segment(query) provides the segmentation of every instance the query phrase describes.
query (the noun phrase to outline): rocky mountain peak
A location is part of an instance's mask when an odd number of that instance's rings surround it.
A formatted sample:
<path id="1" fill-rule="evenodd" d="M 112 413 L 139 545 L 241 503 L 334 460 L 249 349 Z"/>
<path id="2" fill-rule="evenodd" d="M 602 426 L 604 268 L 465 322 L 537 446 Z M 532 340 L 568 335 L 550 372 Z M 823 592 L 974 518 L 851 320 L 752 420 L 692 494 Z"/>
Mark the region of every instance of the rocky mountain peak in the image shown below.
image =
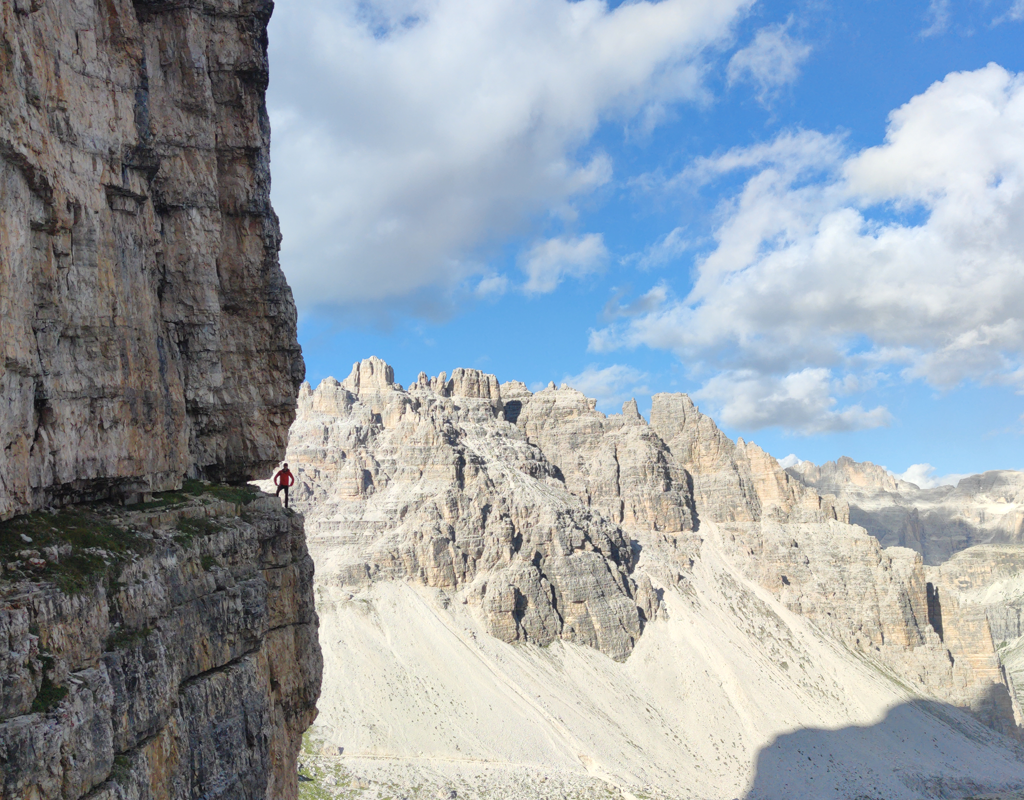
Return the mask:
<path id="1" fill-rule="evenodd" d="M 524 384 L 461 368 L 432 378 L 423 374 L 405 391 L 379 366 L 387 385 L 362 396 L 328 380 L 301 398 L 287 453 L 297 477 L 293 503 L 305 513 L 317 572 L 324 624 L 374 648 L 415 639 L 424 650 L 374 662 L 391 675 L 418 674 L 436 660 L 433 632 L 426 640 L 400 622 L 408 614 L 461 636 L 457 648 L 485 661 L 501 651 L 499 674 L 536 662 L 550 677 L 580 662 L 589 676 L 605 656 L 635 677 L 652 668 L 661 686 L 667 637 L 715 655 L 740 640 L 748 642 L 750 665 L 711 656 L 692 669 L 712 676 L 703 690 L 690 690 L 691 673 L 671 690 L 694 704 L 696 694 L 729 684 L 729 701 L 741 692 L 732 671 L 749 669 L 748 679 L 759 688 L 769 673 L 788 686 L 805 686 L 818 658 L 849 658 L 922 694 L 972 711 L 990 727 L 1016 736 L 1015 703 L 1001 670 L 991 632 L 1009 630 L 1012 620 L 987 616 L 949 589 L 965 575 L 981 575 L 976 560 L 949 576 L 929 573 L 919 553 L 904 547 L 886 547 L 851 521 L 847 501 L 804 484 L 754 442 L 730 439 L 683 394 L 655 394 L 649 425 L 631 399 L 613 416 L 598 412 L 594 399 L 566 385 L 531 392 Z M 351 700 L 349 654 L 329 636 L 327 664 L 337 664 L 342 690 L 320 705 L 329 724 L 357 738 L 366 734 L 351 722 L 354 705 L 366 719 L 380 719 L 380 711 Z M 813 694 L 815 701 L 847 711 L 849 700 L 833 690 Z M 809 637 L 822 642 L 814 657 L 803 655 Z M 495 642 L 523 648 L 518 656 L 496 648 Z M 762 714 L 759 699 L 738 716 Z M 796 619 L 806 620 L 813 633 L 797 633 Z M 400 705 L 377 698 L 400 717 Z M 374 685 L 376 673 L 358 685 Z"/>
<path id="2" fill-rule="evenodd" d="M 358 396 L 365 394 L 390 391 L 395 388 L 393 368 L 377 357 L 373 356 L 353 364 L 350 374 L 340 385 L 350 392 Z"/>
<path id="3" fill-rule="evenodd" d="M 956 487 L 946 485 L 925 489 L 894 476 L 885 469 L 870 462 L 856 462 L 846 456 L 819 466 L 805 460 L 786 471 L 794 479 L 819 492 L 832 494 L 849 507 L 850 521 L 862 526 L 886 546 L 899 545 L 918 551 L 929 565 L 940 565 L 958 552 L 972 546 L 1024 542 L 1024 472 L 994 471 L 962 477 Z"/>
<path id="4" fill-rule="evenodd" d="M 914 485 L 900 479 L 884 468 L 869 462 L 857 462 L 844 455 L 834 462 L 827 462 L 819 467 L 808 461 L 802 461 L 786 470 L 792 475 L 807 485 L 832 493 L 838 493 L 842 488 L 857 486 L 883 491 L 896 492 L 902 488 L 909 489 Z"/>

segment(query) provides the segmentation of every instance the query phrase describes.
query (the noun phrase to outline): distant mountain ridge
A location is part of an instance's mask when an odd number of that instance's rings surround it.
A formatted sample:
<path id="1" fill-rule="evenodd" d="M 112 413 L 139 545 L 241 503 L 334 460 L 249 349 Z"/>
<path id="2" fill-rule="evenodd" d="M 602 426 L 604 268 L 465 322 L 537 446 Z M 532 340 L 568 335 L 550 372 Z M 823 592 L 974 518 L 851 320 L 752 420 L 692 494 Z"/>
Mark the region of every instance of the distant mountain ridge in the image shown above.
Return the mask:
<path id="1" fill-rule="evenodd" d="M 885 546 L 905 546 L 920 552 L 926 564 L 941 564 L 957 552 L 978 544 L 1019 544 L 1024 542 L 1024 472 L 1004 470 L 966 476 L 956 485 L 923 489 L 888 472 L 883 467 L 842 457 L 836 461 L 817 466 L 805 461 L 788 468 L 786 473 L 823 494 L 831 494 L 849 506 L 851 523 L 861 525 Z"/>
<path id="2" fill-rule="evenodd" d="M 684 394 L 655 394 L 649 423 L 629 401 L 620 414 L 605 416 L 585 395 L 564 385 L 537 391 L 471 369 L 420 377 L 406 389 L 395 383 L 392 367 L 375 357 L 355 364 L 346 380 L 303 386 L 286 456 L 297 477 L 292 503 L 305 515 L 316 575 L 325 676 L 317 733 L 382 779 L 421 757 L 465 777 L 466 763 L 544 766 L 569 780 L 596 779 L 652 797 L 812 796 L 820 781 L 836 781 L 836 796 L 919 797 L 921 786 L 957 786 L 986 791 L 1024 786 L 1013 678 L 1003 675 L 987 610 L 931 573 L 913 549 L 884 546 L 849 519 L 847 502 L 808 486 L 753 443 L 728 439 Z M 816 767 L 803 756 L 792 767 L 808 781 L 764 790 L 775 779 L 751 774 L 759 753 L 786 730 L 871 725 L 895 705 L 930 697 L 942 706 L 914 706 L 911 726 L 877 752 L 833 748 Z M 969 709 L 995 733 L 982 733 L 957 709 Z M 995 754 L 1011 751 L 1014 768 L 994 765 Z M 986 560 L 973 573 L 983 584 Z"/>

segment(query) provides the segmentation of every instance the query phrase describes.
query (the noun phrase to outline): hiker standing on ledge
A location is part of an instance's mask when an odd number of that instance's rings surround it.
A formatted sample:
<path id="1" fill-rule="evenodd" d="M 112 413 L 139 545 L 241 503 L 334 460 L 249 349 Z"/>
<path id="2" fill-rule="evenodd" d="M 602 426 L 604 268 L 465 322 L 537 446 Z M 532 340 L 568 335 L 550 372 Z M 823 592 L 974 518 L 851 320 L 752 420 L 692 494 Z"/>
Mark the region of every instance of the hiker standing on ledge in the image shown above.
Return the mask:
<path id="1" fill-rule="evenodd" d="M 290 471 L 287 463 L 284 463 L 282 469 L 275 474 L 273 480 L 277 488 L 276 496 L 280 496 L 282 489 L 284 492 L 284 506 L 288 509 L 288 495 L 289 487 L 294 485 L 295 479 L 294 475 Z"/>

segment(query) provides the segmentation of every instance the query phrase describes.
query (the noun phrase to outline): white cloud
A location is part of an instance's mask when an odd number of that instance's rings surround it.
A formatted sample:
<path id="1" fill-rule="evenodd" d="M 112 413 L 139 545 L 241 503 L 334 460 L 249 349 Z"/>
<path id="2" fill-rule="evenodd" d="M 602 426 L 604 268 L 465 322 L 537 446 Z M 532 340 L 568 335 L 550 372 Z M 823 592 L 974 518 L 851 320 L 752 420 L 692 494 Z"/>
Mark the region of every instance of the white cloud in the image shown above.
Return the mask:
<path id="1" fill-rule="evenodd" d="M 757 91 L 758 100 L 762 103 L 768 102 L 779 88 L 796 80 L 799 75 L 801 65 L 811 53 L 812 47 L 790 36 L 788 32 L 791 22 L 784 23 L 760 29 L 751 44 L 735 53 L 728 63 L 727 76 L 730 85 L 742 82 L 752 83 Z"/>
<path id="2" fill-rule="evenodd" d="M 576 389 L 588 397 L 595 398 L 599 409 L 606 413 L 618 413 L 623 403 L 636 397 L 649 394 L 649 388 L 644 382 L 647 377 L 646 373 L 625 365 L 616 364 L 611 366 L 599 369 L 596 365 L 591 365 L 578 375 L 565 376 L 562 382 Z"/>
<path id="3" fill-rule="evenodd" d="M 505 293 L 508 287 L 508 280 L 506 276 L 502 275 L 490 275 L 481 279 L 473 292 L 480 298 L 486 297 L 499 296 Z"/>
<path id="4" fill-rule="evenodd" d="M 991 25 L 996 26 L 1008 22 L 1018 22 L 1024 20 L 1024 0 L 1013 0 L 1002 14 L 993 19 Z"/>
<path id="5" fill-rule="evenodd" d="M 676 259 L 692 245 L 684 236 L 684 232 L 681 227 L 677 227 L 651 245 L 642 252 L 626 257 L 623 261 L 628 264 L 635 264 L 636 268 L 646 270 L 666 265 Z"/>
<path id="6" fill-rule="evenodd" d="M 778 459 L 778 463 L 784 470 L 798 465 L 804 463 L 799 457 L 792 453 L 781 459 Z"/>
<path id="7" fill-rule="evenodd" d="M 721 370 L 705 385 L 706 396 L 721 404 L 734 425 L 775 425 L 805 431 L 881 424 L 884 410 L 840 409 L 823 401 L 821 392 L 788 392 L 789 378 L 830 372 L 831 396 L 868 385 L 879 372 L 945 389 L 967 380 L 1024 385 L 1024 79 L 993 64 L 976 72 L 952 73 L 891 114 L 884 144 L 844 157 L 841 139 L 814 133 L 788 134 L 767 145 L 741 149 L 697 163 L 675 181 L 710 180 L 721 171 L 742 168 L 755 170 L 738 196 L 723 206 L 714 249 L 698 263 L 695 284 L 688 297 L 670 302 L 649 313 L 592 333 L 591 348 L 600 351 L 640 345 L 673 350 L 695 368 Z"/>
<path id="8" fill-rule="evenodd" d="M 601 0 L 278 0 L 270 34 L 272 77 L 268 100 L 274 131 L 274 202 L 283 222 L 282 262 L 301 306 L 382 303 L 447 290 L 486 270 L 482 250 L 528 228 L 537 215 L 561 209 L 610 179 L 613 167 L 606 155 L 584 149 L 602 119 L 617 117 L 624 123 L 664 104 L 701 97 L 702 51 L 729 34 L 730 25 L 752 0 L 673 0 L 628 2 L 611 9 Z"/>
<path id="9" fill-rule="evenodd" d="M 522 267 L 528 278 L 523 288 L 529 294 L 553 292 L 563 278 L 567 276 L 580 278 L 598 271 L 603 267 L 609 256 L 601 234 L 587 234 L 581 237 L 569 238 L 555 238 L 536 244 L 525 254 Z"/>
<path id="10" fill-rule="evenodd" d="M 927 14 L 928 27 L 923 30 L 920 35 L 926 38 L 944 33 L 948 29 L 950 17 L 950 0 L 931 0 Z"/>
<path id="11" fill-rule="evenodd" d="M 663 283 L 654 287 L 644 295 L 630 303 L 623 305 L 618 302 L 625 292 L 618 293 L 605 305 L 604 316 L 608 319 L 613 319 L 621 317 L 632 317 L 649 313 L 660 307 L 667 301 L 669 294 L 667 287 Z"/>
<path id="12" fill-rule="evenodd" d="M 964 474 L 950 474 L 942 476 L 936 476 L 934 467 L 926 463 L 911 465 L 905 472 L 898 474 L 894 473 L 899 479 L 915 484 L 924 490 L 946 485 L 955 487 L 961 479 L 968 476 Z"/>
<path id="13" fill-rule="evenodd" d="M 762 375 L 752 370 L 740 370 L 720 373 L 706 382 L 693 396 L 700 401 L 707 401 L 719 411 L 715 416 L 723 425 L 743 429 L 755 429 L 776 425 L 806 435 L 854 430 L 884 426 L 890 424 L 891 416 L 885 408 L 877 407 L 869 411 L 858 405 L 839 408 L 837 400 L 832 396 L 833 386 L 831 372 L 817 367 L 781 376 Z"/>

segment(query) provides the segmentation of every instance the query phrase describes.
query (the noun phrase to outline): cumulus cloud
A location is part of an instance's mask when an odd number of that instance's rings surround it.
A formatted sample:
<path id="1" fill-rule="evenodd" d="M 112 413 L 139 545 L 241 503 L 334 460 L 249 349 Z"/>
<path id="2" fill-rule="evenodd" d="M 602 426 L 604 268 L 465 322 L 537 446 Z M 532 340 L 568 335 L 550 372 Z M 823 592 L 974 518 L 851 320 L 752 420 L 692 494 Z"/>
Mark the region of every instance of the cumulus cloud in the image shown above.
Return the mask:
<path id="1" fill-rule="evenodd" d="M 522 267 L 528 278 L 523 288 L 529 294 L 553 292 L 565 276 L 580 278 L 600 270 L 607 260 L 608 253 L 601 234 L 587 234 L 581 237 L 558 237 L 536 244 L 524 256 Z"/>
<path id="2" fill-rule="evenodd" d="M 785 457 L 778 460 L 779 465 L 784 469 L 796 466 L 803 463 L 803 460 L 794 454 L 790 454 Z"/>
<path id="3" fill-rule="evenodd" d="M 728 63 L 727 78 L 730 85 L 742 82 L 750 83 L 755 87 L 759 101 L 764 105 L 772 98 L 779 88 L 796 80 L 799 75 L 801 65 L 812 52 L 811 46 L 790 36 L 788 31 L 792 21 L 763 28 L 757 32 L 752 43 L 734 54 Z"/>
<path id="4" fill-rule="evenodd" d="M 929 489 L 944 485 L 956 486 L 962 478 L 967 477 L 967 474 L 951 474 L 940 476 L 935 475 L 936 470 L 932 465 L 925 463 L 911 465 L 905 472 L 895 475 L 900 479 L 914 484 L 923 489 Z"/>
<path id="5" fill-rule="evenodd" d="M 615 364 L 604 368 L 599 368 L 595 365 L 591 365 L 577 375 L 564 376 L 563 382 L 597 401 L 598 408 L 606 413 L 618 413 L 623 403 L 636 397 L 648 394 L 650 390 L 644 382 L 647 378 L 647 374 L 626 365 Z"/>
<path id="6" fill-rule="evenodd" d="M 718 412 L 716 417 L 723 425 L 744 429 L 756 429 L 774 425 L 807 435 L 855 430 L 889 425 L 891 414 L 881 406 L 867 411 L 858 405 L 840 408 L 832 393 L 834 389 L 832 376 L 828 369 L 809 368 L 782 376 L 763 375 L 751 370 L 739 370 L 720 373 L 709 380 L 693 395 L 697 400 L 709 402 Z"/>
<path id="7" fill-rule="evenodd" d="M 676 259 L 690 247 L 691 243 L 685 238 L 683 228 L 677 227 L 651 245 L 642 252 L 633 254 L 624 258 L 623 263 L 635 265 L 639 270 L 647 270 L 663 266 L 670 263 Z"/>
<path id="8" fill-rule="evenodd" d="M 477 297 L 496 297 L 504 294 L 508 287 L 508 280 L 506 276 L 502 275 L 489 275 L 481 279 L 478 283 L 474 291 Z"/>
<path id="9" fill-rule="evenodd" d="M 737 150 L 693 164 L 678 180 L 712 180 L 721 172 L 745 168 L 753 173 L 739 194 L 723 206 L 713 248 L 698 264 L 691 294 L 641 316 L 593 332 L 590 346 L 597 351 L 641 345 L 669 349 L 697 368 L 724 370 L 710 379 L 702 391 L 725 411 L 731 424 L 778 425 L 806 432 L 885 424 L 885 409 L 842 408 L 828 401 L 851 389 L 846 378 L 869 382 L 878 373 L 948 389 L 966 380 L 1024 385 L 1024 78 L 993 64 L 977 71 L 951 74 L 891 114 L 884 143 L 857 153 L 845 154 L 842 138 L 806 132 L 785 135 L 768 144 Z"/>
<path id="10" fill-rule="evenodd" d="M 640 0 L 610 8 L 601 0 L 279 0 L 271 25 L 272 80 L 268 100 L 273 125 L 274 199 L 284 231 L 282 261 L 301 307 L 382 303 L 448 289 L 487 271 L 482 247 L 523 232 L 538 215 L 558 210 L 610 179 L 613 165 L 605 154 L 585 148 L 601 120 L 615 116 L 625 122 L 665 104 L 704 96 L 700 81 L 703 49 L 729 35 L 730 25 L 752 0 Z"/>

